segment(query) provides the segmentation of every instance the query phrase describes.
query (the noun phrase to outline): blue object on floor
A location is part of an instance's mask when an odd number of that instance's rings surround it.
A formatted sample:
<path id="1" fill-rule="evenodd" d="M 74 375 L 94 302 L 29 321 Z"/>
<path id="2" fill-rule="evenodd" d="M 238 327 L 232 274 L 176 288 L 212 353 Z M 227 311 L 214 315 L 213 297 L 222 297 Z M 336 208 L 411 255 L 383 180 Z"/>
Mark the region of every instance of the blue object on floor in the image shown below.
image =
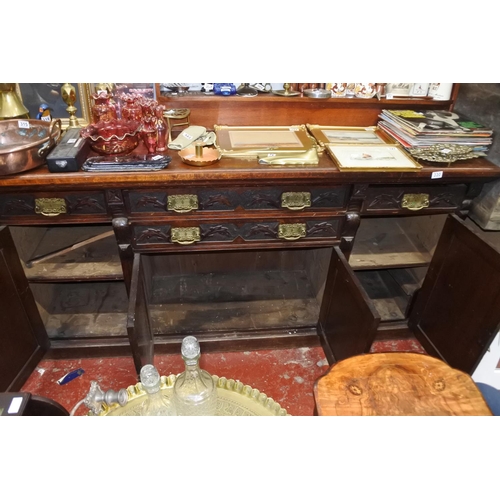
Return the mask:
<path id="1" fill-rule="evenodd" d="M 500 390 L 497 389 L 487 384 L 478 382 L 476 385 L 478 387 L 487 403 L 494 416 L 500 416 Z"/>

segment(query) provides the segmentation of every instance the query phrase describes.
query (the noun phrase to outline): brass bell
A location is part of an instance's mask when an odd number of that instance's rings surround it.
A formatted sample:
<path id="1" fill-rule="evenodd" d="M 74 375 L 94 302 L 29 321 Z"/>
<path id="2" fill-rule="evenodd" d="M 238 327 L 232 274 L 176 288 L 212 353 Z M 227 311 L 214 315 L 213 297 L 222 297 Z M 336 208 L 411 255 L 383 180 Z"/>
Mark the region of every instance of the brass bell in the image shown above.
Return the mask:
<path id="1" fill-rule="evenodd" d="M 16 85 L 15 83 L 0 83 L 0 119 L 25 118 L 29 118 L 29 110 L 25 107 L 15 89 Z"/>

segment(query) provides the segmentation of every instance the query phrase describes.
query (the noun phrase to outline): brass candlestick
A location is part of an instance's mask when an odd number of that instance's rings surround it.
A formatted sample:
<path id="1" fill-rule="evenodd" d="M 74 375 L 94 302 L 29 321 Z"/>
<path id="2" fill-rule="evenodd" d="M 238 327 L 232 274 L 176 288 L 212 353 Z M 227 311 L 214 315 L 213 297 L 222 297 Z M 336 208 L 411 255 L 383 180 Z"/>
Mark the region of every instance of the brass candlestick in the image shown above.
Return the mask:
<path id="1" fill-rule="evenodd" d="M 66 110 L 70 116 L 69 120 L 69 124 L 68 128 L 79 128 L 80 126 L 77 118 L 76 117 L 77 108 L 74 105 L 77 99 L 76 94 L 76 90 L 74 86 L 69 83 L 65 83 L 61 88 L 61 95 L 63 100 L 68 106 Z"/>

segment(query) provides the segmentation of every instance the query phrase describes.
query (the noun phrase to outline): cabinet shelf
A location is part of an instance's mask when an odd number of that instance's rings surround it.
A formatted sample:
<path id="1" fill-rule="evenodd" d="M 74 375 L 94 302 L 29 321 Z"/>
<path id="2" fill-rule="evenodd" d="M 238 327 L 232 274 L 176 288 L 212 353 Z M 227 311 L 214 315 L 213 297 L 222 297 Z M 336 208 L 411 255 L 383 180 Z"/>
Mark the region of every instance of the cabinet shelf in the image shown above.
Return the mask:
<path id="1" fill-rule="evenodd" d="M 444 215 L 372 218 L 366 218 L 362 220 L 355 239 L 352 252 L 350 256 L 349 263 L 354 270 L 381 268 L 402 268 L 424 266 L 428 265 L 432 257 L 433 252 L 446 218 Z"/>
<path id="2" fill-rule="evenodd" d="M 276 125 L 295 125 L 309 123 L 314 124 L 348 126 L 367 126 L 376 125 L 381 109 L 444 109 L 451 110 L 454 102 L 453 98 L 458 90 L 458 85 L 450 101 L 438 101 L 427 98 L 411 98 L 381 99 L 339 98 L 319 99 L 300 96 L 284 97 L 273 94 L 260 94 L 251 98 L 236 95 L 230 96 L 205 95 L 199 92 L 188 92 L 184 94 L 173 96 L 165 92 L 160 92 L 160 85 L 156 84 L 157 100 L 169 109 L 180 108 L 187 108 L 191 110 L 190 118 L 191 124 L 202 125 L 210 129 L 214 124 L 225 125 L 269 126 Z"/>
<path id="3" fill-rule="evenodd" d="M 126 327 L 128 300 L 124 282 L 102 282 L 100 283 L 31 283 L 30 286 L 48 335 L 50 339 L 100 338 L 126 336 Z"/>
<path id="4" fill-rule="evenodd" d="M 19 227 L 11 228 L 28 282 L 87 281 L 102 281 L 123 280 L 123 275 L 117 247 L 116 240 L 110 226 L 92 225 L 78 226 Z"/>

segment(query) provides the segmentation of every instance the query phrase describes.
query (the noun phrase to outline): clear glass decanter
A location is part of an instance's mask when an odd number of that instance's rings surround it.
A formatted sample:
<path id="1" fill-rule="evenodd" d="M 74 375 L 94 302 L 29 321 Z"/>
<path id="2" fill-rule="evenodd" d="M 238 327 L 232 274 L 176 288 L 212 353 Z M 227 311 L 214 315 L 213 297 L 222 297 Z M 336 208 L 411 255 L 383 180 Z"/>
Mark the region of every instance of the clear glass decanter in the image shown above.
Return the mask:
<path id="1" fill-rule="evenodd" d="M 140 416 L 175 416 L 176 414 L 175 407 L 168 397 L 161 392 L 160 387 L 160 376 L 156 368 L 153 365 L 149 364 L 142 367 L 140 373 L 140 380 L 143 388 L 147 394 L 147 398 L 142 405 L 140 411 Z"/>
<path id="2" fill-rule="evenodd" d="M 188 336 L 183 339 L 181 349 L 182 357 L 185 363 L 185 371 L 178 376 L 175 382 L 173 391 L 174 395 L 174 402 L 178 416 L 212 416 L 216 415 L 217 400 L 217 389 L 213 380 L 210 374 L 199 367 L 200 349 L 199 343 L 196 338 L 192 336 Z"/>

